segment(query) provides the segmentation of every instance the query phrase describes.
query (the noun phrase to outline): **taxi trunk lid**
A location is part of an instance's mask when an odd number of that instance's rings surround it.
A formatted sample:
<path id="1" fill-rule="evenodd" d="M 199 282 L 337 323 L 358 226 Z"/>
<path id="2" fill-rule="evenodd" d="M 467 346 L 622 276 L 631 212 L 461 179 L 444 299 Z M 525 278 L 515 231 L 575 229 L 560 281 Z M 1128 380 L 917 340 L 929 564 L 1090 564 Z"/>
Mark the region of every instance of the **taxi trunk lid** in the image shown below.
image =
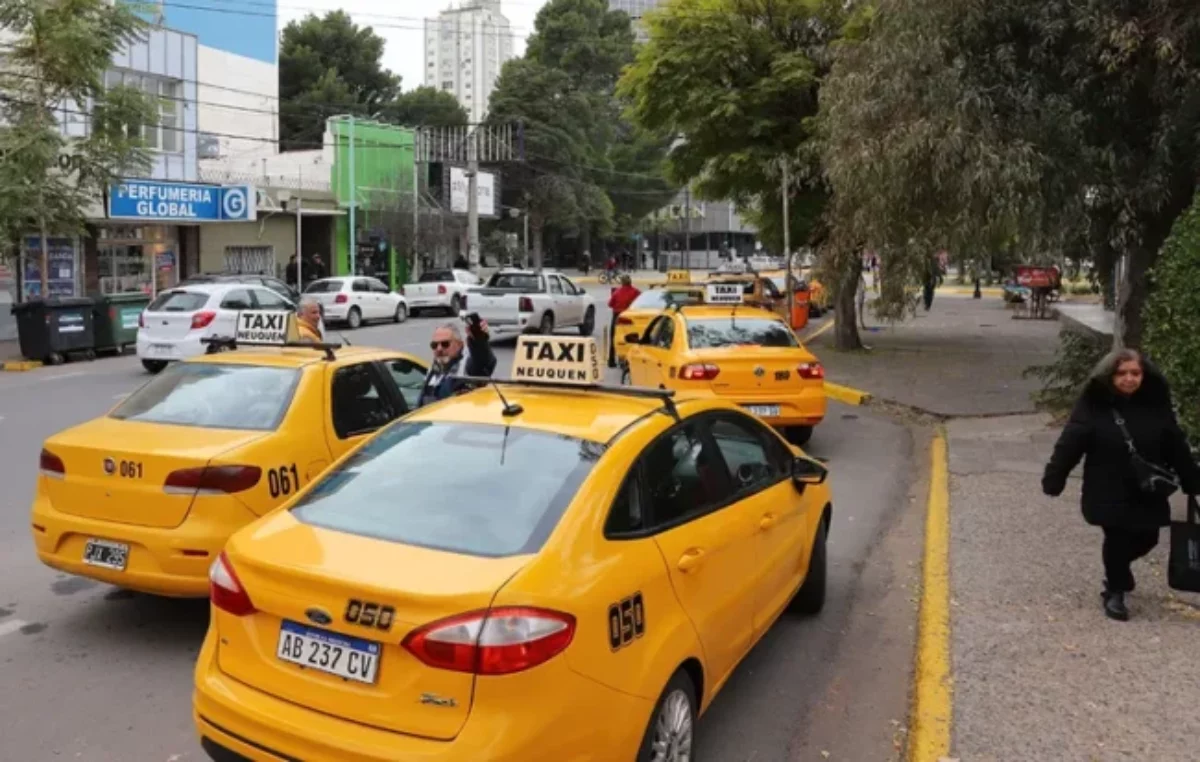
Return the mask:
<path id="1" fill-rule="evenodd" d="M 282 512 L 249 536 L 238 537 L 227 549 L 226 558 L 255 610 L 239 617 L 221 609 L 214 612 L 220 637 L 218 659 L 221 670 L 235 679 L 283 699 L 332 715 L 386 730 L 438 740 L 453 740 L 466 721 L 472 704 L 475 674 L 427 666 L 402 645 L 406 635 L 433 622 L 489 607 L 497 591 L 527 562 L 528 556 L 497 558 L 462 555 L 311 527 Z M 354 660 L 354 677 L 331 673 L 316 666 L 301 666 L 281 656 L 285 643 L 295 648 L 303 661 L 317 647 L 316 660 L 332 670 L 350 665 L 350 652 L 366 650 L 376 665 L 365 669 L 363 656 Z M 322 640 L 343 649 L 340 657 L 311 643 Z M 379 617 L 386 610 L 389 621 L 385 628 Z"/>
<path id="2" fill-rule="evenodd" d="M 213 459 L 265 436 L 261 431 L 242 431 L 176 426 L 121 420 L 105 417 L 77 426 L 48 439 L 43 447 L 61 460 L 65 471 L 62 477 L 43 479 L 47 496 L 55 509 L 67 514 L 110 522 L 162 528 L 178 527 L 187 516 L 195 495 L 194 491 L 165 490 L 168 475 L 176 471 L 205 467 Z"/>
<path id="3" fill-rule="evenodd" d="M 818 362 L 813 355 L 802 348 L 739 347 L 692 351 L 693 363 L 716 366 L 719 370 L 716 376 L 707 380 L 713 392 L 738 398 L 768 400 L 782 394 L 791 394 L 808 386 L 822 386 L 822 378 L 806 378 L 801 365 L 814 365 Z"/>

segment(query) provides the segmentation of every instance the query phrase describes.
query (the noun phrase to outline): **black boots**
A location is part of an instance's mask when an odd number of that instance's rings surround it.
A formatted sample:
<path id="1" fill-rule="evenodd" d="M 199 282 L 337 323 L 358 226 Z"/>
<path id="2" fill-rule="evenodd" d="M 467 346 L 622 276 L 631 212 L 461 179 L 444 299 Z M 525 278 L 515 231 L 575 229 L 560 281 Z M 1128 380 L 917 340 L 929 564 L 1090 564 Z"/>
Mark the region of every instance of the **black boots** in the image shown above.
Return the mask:
<path id="1" fill-rule="evenodd" d="M 1104 614 L 1111 619 L 1124 622 L 1129 620 L 1130 615 L 1125 603 L 1124 598 L 1125 594 L 1121 592 L 1112 592 L 1105 590 L 1102 594 Z"/>

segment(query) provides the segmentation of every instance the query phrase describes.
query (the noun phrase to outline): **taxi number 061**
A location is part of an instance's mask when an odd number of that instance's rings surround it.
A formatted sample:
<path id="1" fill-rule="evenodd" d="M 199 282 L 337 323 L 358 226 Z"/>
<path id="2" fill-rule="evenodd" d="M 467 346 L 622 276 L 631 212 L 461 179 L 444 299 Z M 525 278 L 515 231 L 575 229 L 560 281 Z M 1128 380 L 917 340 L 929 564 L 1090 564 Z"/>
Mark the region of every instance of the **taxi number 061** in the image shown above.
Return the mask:
<path id="1" fill-rule="evenodd" d="M 300 488 L 300 481 L 297 469 L 295 464 L 291 464 L 268 470 L 268 485 L 270 494 L 272 498 L 289 495 Z"/>
<path id="2" fill-rule="evenodd" d="M 608 611 L 610 647 L 614 652 L 622 648 L 644 635 L 645 629 L 645 612 L 642 594 L 639 592 L 615 604 L 611 604 Z"/>

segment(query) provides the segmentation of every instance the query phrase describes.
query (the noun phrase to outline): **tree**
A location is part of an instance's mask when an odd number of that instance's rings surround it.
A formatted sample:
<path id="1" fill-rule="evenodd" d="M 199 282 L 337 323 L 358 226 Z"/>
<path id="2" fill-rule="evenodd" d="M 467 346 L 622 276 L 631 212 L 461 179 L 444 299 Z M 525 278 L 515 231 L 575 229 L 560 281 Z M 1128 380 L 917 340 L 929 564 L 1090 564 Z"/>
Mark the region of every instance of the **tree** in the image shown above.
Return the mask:
<path id="1" fill-rule="evenodd" d="M 468 114 L 451 93 L 426 86 L 422 86 L 401 94 L 393 101 L 382 108 L 381 113 L 384 119 L 391 123 L 407 126 L 457 126 L 466 125 L 468 121 Z"/>
<path id="2" fill-rule="evenodd" d="M 35 228 L 41 238 L 41 296 L 48 296 L 48 237 L 52 234 L 76 234 L 85 228 L 87 208 L 100 199 L 122 175 L 144 171 L 150 164 L 140 136 L 145 128 L 158 126 L 158 103 L 137 90 L 124 87 L 105 88 L 103 82 L 113 54 L 143 33 L 146 25 L 125 6 L 101 0 L 8 0 L 0 9 L 0 28 L 16 36 L 5 52 L 5 66 L 0 72 L 0 219 L 0 232 L 6 241 Z M 88 136 L 69 140 L 59 127 L 59 109 L 83 113 L 91 105 Z M 60 170 L 60 155 L 69 148 L 75 159 L 71 171 Z"/>
<path id="3" fill-rule="evenodd" d="M 362 116 L 371 116 L 395 99 L 399 91 L 400 78 L 380 65 L 385 41 L 368 26 L 360 27 L 343 11 L 330 11 L 323 18 L 311 13 L 300 21 L 290 22 L 282 32 L 279 57 L 280 130 L 282 143 L 288 149 L 320 147 L 323 140 L 326 119 L 337 114 L 353 113 Z"/>

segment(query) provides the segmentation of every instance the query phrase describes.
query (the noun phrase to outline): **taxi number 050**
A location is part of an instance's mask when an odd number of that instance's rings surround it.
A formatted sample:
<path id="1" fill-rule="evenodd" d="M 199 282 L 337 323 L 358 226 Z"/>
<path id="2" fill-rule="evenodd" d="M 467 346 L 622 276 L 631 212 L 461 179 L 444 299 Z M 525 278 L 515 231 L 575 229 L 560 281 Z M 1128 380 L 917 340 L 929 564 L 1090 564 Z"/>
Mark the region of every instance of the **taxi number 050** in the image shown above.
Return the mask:
<path id="1" fill-rule="evenodd" d="M 610 646 L 613 652 L 623 648 L 644 635 L 645 629 L 645 612 L 642 594 L 638 593 L 610 606 L 608 611 Z"/>
<path id="2" fill-rule="evenodd" d="M 300 481 L 295 463 L 274 469 L 268 469 L 268 485 L 270 494 L 272 498 L 289 495 L 300 488 Z"/>

